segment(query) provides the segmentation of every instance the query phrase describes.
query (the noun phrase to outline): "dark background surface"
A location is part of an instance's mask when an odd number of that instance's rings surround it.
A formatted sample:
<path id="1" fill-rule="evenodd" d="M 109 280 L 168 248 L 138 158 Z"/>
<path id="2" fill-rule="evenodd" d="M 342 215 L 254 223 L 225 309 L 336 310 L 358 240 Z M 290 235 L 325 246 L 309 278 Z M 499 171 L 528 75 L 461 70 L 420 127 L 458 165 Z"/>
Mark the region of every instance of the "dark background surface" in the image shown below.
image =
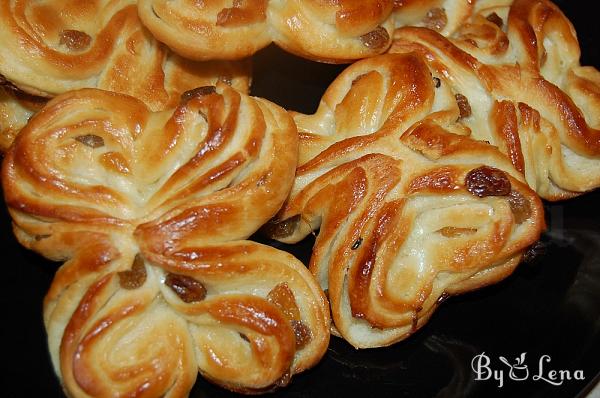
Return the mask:
<path id="1" fill-rule="evenodd" d="M 289 387 L 269 396 L 286 397 L 315 397 L 333 393 L 338 396 L 443 397 L 577 397 L 588 391 L 600 369 L 600 214 L 597 210 L 600 202 L 600 191 L 563 203 L 546 205 L 549 229 L 542 239 L 542 249 L 534 260 L 521 265 L 512 276 L 500 284 L 447 301 L 415 336 L 388 348 L 357 351 L 340 339 L 333 337 L 329 350 L 322 362 L 313 369 L 295 377 Z M 58 265 L 20 247 L 10 232 L 10 222 L 4 206 L 0 202 L 0 231 L 4 231 L 1 248 L 3 274 L 0 297 L 3 314 L 0 328 L 2 397 L 63 397 L 50 363 L 42 319 L 42 301 Z M 324 90 L 343 67 L 318 64 L 296 58 L 270 47 L 256 56 L 253 94 L 266 97 L 290 109 L 306 112 L 314 111 Z M 584 370 L 585 382 L 567 381 L 558 388 L 542 381 L 518 382 L 506 380 L 504 388 L 498 388 L 496 381 L 475 381 L 470 365 L 473 356 L 482 352 L 490 356 L 495 369 L 508 369 L 497 360 L 501 354 L 512 363 L 523 352 L 527 352 L 526 362 L 532 374 L 537 373 L 539 356 L 547 353 L 552 359 L 545 369 Z M 600 24 L 588 1 L 556 1 L 575 25 L 582 47 L 582 63 L 600 67 Z M 199 377 L 191 397 L 226 397 L 235 395 L 209 384 Z M 279 246 L 294 253 L 304 261 L 308 259 L 312 242 L 308 240 L 295 247 Z"/>

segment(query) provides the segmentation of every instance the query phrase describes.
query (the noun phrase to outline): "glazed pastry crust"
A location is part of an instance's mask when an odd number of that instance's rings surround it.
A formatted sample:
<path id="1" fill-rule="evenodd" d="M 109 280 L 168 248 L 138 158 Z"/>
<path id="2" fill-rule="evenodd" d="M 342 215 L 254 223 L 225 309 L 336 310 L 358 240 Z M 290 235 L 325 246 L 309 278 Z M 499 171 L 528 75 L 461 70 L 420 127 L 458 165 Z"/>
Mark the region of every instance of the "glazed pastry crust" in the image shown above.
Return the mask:
<path id="1" fill-rule="evenodd" d="M 176 109 L 153 113 L 143 102 L 125 95 L 94 89 L 77 90 L 57 97 L 31 119 L 4 158 L 2 181 L 16 236 L 22 244 L 53 260 L 65 261 L 58 271 L 45 299 L 44 316 L 52 361 L 68 396 L 78 397 L 128 395 L 186 397 L 198 374 L 231 390 L 248 393 L 263 392 L 286 384 L 291 376 L 315 364 L 325 352 L 329 338 L 329 316 L 327 300 L 307 269 L 292 256 L 273 248 L 245 240 L 277 212 L 290 190 L 297 160 L 298 137 L 292 118 L 281 108 L 265 100 L 249 97 L 222 83 L 188 92 Z"/>
<path id="2" fill-rule="evenodd" d="M 574 27 L 558 8 L 548 0 L 478 1 L 472 15 L 461 28 L 448 37 L 426 29 L 407 27 L 396 30 L 390 52 L 417 52 L 425 56 L 434 75 L 441 80 L 441 84 L 467 97 L 472 114 L 461 121 L 472 133 L 473 138 L 490 142 L 508 156 L 516 169 L 524 173 L 527 182 L 543 199 L 560 201 L 600 187 L 600 74 L 595 68 L 580 66 L 580 50 Z"/>
<path id="3" fill-rule="evenodd" d="M 141 25 L 137 15 L 136 2 L 124 0 L 116 1 L 99 0 L 91 1 L 18 1 L 12 0 L 1 3 L 0 13 L 0 74 L 19 88 L 30 94 L 49 97 L 80 88 L 97 88 L 129 94 L 143 101 L 154 111 L 173 107 L 178 103 L 180 94 L 189 89 L 216 83 L 219 78 L 230 81 L 233 87 L 242 91 L 248 90 L 248 74 L 244 67 L 229 63 L 194 63 L 179 57 L 169 51 L 152 37 Z"/>
<path id="4" fill-rule="evenodd" d="M 366 0 L 326 0 L 243 0 L 227 1 L 223 0 L 198 2 L 186 0 L 138 0 L 139 15 L 146 27 L 159 39 L 180 55 L 197 60 L 222 59 L 241 59 L 249 56 L 273 42 L 286 50 L 302 57 L 324 62 L 341 63 L 380 54 L 388 48 L 391 42 L 391 33 L 396 26 L 413 25 L 432 26 L 430 14 L 432 10 L 440 21 L 436 26 L 441 33 L 448 34 L 455 30 L 468 15 L 472 7 L 471 0 L 450 1 L 434 0 L 420 1 Z"/>
<path id="5" fill-rule="evenodd" d="M 313 231 L 319 230 L 309 267 L 329 297 L 335 331 L 357 348 L 385 346 L 406 338 L 422 326 L 446 297 L 498 282 L 511 274 L 529 246 L 537 240 L 544 227 L 541 199 L 526 184 L 523 175 L 512 166 L 508 158 L 491 145 L 471 138 L 469 129 L 458 122 L 460 111 L 453 93 L 446 85 L 437 88 L 429 66 L 421 56 L 413 53 L 383 55 L 359 61 L 345 70 L 329 87 L 314 115 L 294 114 L 301 138 L 300 163 L 291 195 L 276 219 L 266 227 L 271 237 L 289 243 L 297 242 Z"/>

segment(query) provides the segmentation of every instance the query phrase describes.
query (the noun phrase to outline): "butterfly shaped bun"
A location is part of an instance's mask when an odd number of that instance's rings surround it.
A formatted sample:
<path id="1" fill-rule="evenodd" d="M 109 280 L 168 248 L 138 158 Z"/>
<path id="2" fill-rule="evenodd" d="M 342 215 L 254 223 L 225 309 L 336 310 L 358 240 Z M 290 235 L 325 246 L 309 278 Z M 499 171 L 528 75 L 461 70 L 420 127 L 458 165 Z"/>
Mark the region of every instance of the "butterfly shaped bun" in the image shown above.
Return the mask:
<path id="1" fill-rule="evenodd" d="M 301 138 L 300 161 L 291 195 L 278 216 L 265 228 L 271 237 L 287 243 L 297 242 L 313 231 L 319 230 L 310 262 L 310 269 L 328 295 L 336 332 L 357 348 L 386 346 L 410 336 L 426 322 L 441 302 L 448 297 L 498 282 L 511 274 L 530 245 L 536 242 L 544 226 L 542 202 L 507 157 L 492 145 L 471 138 L 469 129 L 459 122 L 461 115 L 454 93 L 446 86 L 438 87 L 427 62 L 418 53 L 382 55 L 359 61 L 346 69 L 327 89 L 315 115 L 294 114 Z"/>
<path id="2" fill-rule="evenodd" d="M 186 92 L 177 108 L 153 113 L 143 102 L 129 96 L 96 89 L 83 89 L 58 96 L 32 118 L 4 158 L 2 181 L 7 203 L 14 222 L 14 230 L 21 243 L 48 258 L 64 262 L 56 274 L 45 301 L 44 314 L 52 362 L 69 397 L 143 394 L 150 397 L 186 397 L 198 375 L 226 388 L 243 393 L 265 392 L 288 383 L 292 375 L 314 365 L 323 355 L 329 342 L 329 313 L 325 296 L 306 268 L 290 254 L 246 239 L 278 211 L 293 183 L 299 139 L 292 119 L 284 110 L 266 100 L 250 97 L 223 83 Z"/>

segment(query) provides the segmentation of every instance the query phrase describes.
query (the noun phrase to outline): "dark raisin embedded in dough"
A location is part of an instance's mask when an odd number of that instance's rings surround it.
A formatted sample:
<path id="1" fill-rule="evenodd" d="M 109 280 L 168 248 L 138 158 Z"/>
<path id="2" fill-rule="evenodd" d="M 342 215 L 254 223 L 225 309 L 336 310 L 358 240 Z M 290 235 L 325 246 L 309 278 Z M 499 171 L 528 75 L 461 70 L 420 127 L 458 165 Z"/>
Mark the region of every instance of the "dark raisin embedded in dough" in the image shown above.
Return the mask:
<path id="1" fill-rule="evenodd" d="M 234 15 L 235 9 L 233 8 L 223 8 L 217 15 L 216 25 L 219 26 L 227 26 L 227 24 L 235 18 Z"/>
<path id="2" fill-rule="evenodd" d="M 105 146 L 104 139 L 100 136 L 92 134 L 86 134 L 88 135 L 83 135 L 75 137 L 75 140 L 89 147 L 94 148 L 99 148 Z"/>
<path id="3" fill-rule="evenodd" d="M 296 215 L 285 220 L 279 221 L 273 220 L 268 223 L 263 227 L 263 231 L 271 238 L 276 239 L 285 238 L 293 234 L 299 224 L 301 219 L 301 215 Z"/>
<path id="4" fill-rule="evenodd" d="M 123 271 L 118 273 L 120 286 L 125 289 L 130 290 L 137 289 L 143 285 L 147 277 L 145 266 L 142 257 L 138 254 L 135 258 L 132 264 L 132 268 L 127 271 Z"/>
<path id="5" fill-rule="evenodd" d="M 89 35 L 84 32 L 76 30 L 63 30 L 59 35 L 59 45 L 65 45 L 70 50 L 80 51 L 86 49 L 90 44 L 92 39 Z"/>
<path id="6" fill-rule="evenodd" d="M 436 88 L 439 88 L 441 85 L 441 80 L 439 78 L 435 77 L 433 77 L 434 84 Z"/>
<path id="7" fill-rule="evenodd" d="M 189 101 L 190 99 L 216 93 L 216 87 L 214 86 L 202 86 L 204 87 L 199 87 L 194 89 L 183 92 L 180 97 L 182 101 Z"/>
<path id="8" fill-rule="evenodd" d="M 298 350 L 304 347 L 309 343 L 312 338 L 312 334 L 310 328 L 301 321 L 296 320 L 292 320 L 291 325 L 293 329 L 296 341 L 296 349 Z"/>
<path id="9" fill-rule="evenodd" d="M 499 27 L 500 28 L 502 28 L 503 24 L 503 21 L 501 17 L 500 18 L 496 12 L 494 12 L 492 13 L 486 17 L 487 20 L 493 23 Z"/>
<path id="10" fill-rule="evenodd" d="M 496 196 L 506 196 L 510 194 L 511 190 L 511 183 L 506 173 L 496 168 L 485 166 L 483 166 L 472 170 L 465 176 L 465 184 L 469 192 L 474 195 L 479 197 Z"/>
<path id="11" fill-rule="evenodd" d="M 465 118 L 471 116 L 472 112 L 470 104 L 468 100 L 464 95 L 460 94 L 456 94 L 455 97 L 460 113 L 460 118 Z"/>
<path id="12" fill-rule="evenodd" d="M 199 302 L 205 299 L 207 293 L 206 289 L 202 283 L 191 277 L 178 274 L 168 273 L 165 280 L 165 285 L 169 286 L 179 297 L 183 301 L 186 303 L 190 303 Z"/>
<path id="13" fill-rule="evenodd" d="M 425 17 L 422 22 L 425 27 L 436 31 L 440 31 L 444 29 L 448 21 L 446 11 L 442 8 L 431 8 L 427 13 Z"/>
<path id="14" fill-rule="evenodd" d="M 353 250 L 354 250 L 358 249 L 361 245 L 363 241 L 363 238 L 361 237 L 359 237 L 354 243 L 351 248 Z"/>
<path id="15" fill-rule="evenodd" d="M 243 333 L 239 333 L 240 337 L 245 341 L 249 343 L 250 343 L 250 341 L 248 337 Z"/>
<path id="16" fill-rule="evenodd" d="M 385 28 L 379 25 L 376 29 L 359 37 L 364 46 L 370 49 L 377 50 L 384 49 L 389 42 L 390 38 L 389 34 Z"/>
<path id="17" fill-rule="evenodd" d="M 530 202 L 519 192 L 514 190 L 510 192 L 508 199 L 510 207 L 515 219 L 516 224 L 521 224 L 530 218 L 532 210 Z"/>

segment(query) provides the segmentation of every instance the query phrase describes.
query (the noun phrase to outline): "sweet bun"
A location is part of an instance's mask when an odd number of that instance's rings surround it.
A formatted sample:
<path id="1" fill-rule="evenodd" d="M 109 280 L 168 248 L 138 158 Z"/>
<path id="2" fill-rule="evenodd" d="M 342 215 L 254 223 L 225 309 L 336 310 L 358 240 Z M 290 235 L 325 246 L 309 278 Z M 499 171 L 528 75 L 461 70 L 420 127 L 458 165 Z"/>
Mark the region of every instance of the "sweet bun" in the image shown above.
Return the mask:
<path id="1" fill-rule="evenodd" d="M 290 197 L 278 215 L 264 230 L 272 237 L 286 243 L 297 242 L 313 231 L 319 230 L 310 262 L 311 271 L 328 294 L 336 332 L 357 348 L 385 346 L 406 338 L 421 327 L 446 297 L 498 282 L 511 274 L 530 245 L 537 241 L 544 226 L 542 202 L 507 157 L 490 144 L 470 138 L 468 129 L 459 123 L 460 111 L 453 92 L 445 85 L 438 87 L 424 58 L 414 53 L 383 55 L 359 61 L 345 70 L 327 89 L 315 115 L 294 115 L 301 137 L 299 166 Z"/>
<path id="2" fill-rule="evenodd" d="M 469 114 L 461 119 L 461 124 L 468 127 L 473 138 L 487 141 L 496 146 L 510 158 L 515 168 L 525 175 L 527 183 L 544 199 L 559 200 L 576 196 L 600 186 L 600 74 L 595 68 L 580 66 L 580 49 L 574 28 L 557 6 L 546 0 L 518 0 L 512 1 L 488 0 L 477 3 L 472 16 L 456 31 L 448 37 L 431 30 L 415 27 L 406 27 L 396 30 L 390 52 L 416 52 L 422 54 L 428 62 L 433 74 L 442 86 L 461 96 L 463 107 L 468 104 Z"/>
<path id="3" fill-rule="evenodd" d="M 51 259 L 65 262 L 58 270 L 45 300 L 44 317 L 52 361 L 67 394 L 73 397 L 120 395 L 186 397 L 198 375 L 231 390 L 247 393 L 265 392 L 288 383 L 291 376 L 315 364 L 325 352 L 329 341 L 329 316 L 327 300 L 307 269 L 291 255 L 273 248 L 245 240 L 278 211 L 293 182 L 299 140 L 293 121 L 284 110 L 266 100 L 250 97 L 223 83 L 185 93 L 176 109 L 153 113 L 143 102 L 122 94 L 95 89 L 73 91 L 54 98 L 30 120 L 6 154 L 3 166 L 2 182 L 16 236 L 22 244 Z"/>

